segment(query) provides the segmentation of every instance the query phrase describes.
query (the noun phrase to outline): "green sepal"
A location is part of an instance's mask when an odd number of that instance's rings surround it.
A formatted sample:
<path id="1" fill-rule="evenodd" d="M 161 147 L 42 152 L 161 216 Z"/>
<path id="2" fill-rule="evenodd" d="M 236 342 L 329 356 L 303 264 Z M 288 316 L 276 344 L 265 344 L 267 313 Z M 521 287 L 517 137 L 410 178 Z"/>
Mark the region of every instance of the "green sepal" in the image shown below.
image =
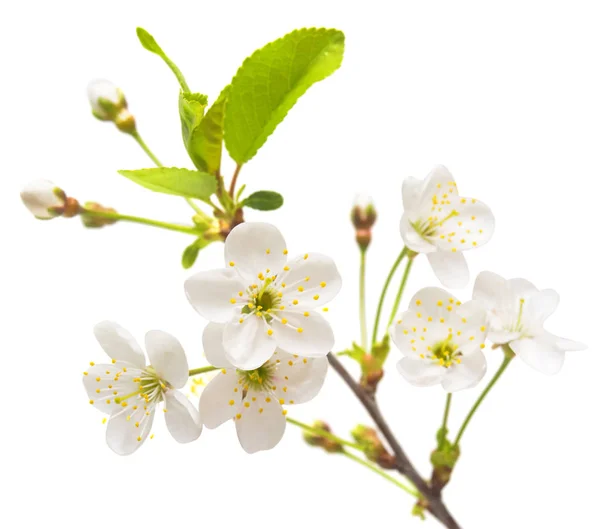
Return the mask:
<path id="1" fill-rule="evenodd" d="M 282 206 L 284 201 L 283 197 L 278 192 L 261 190 L 253 193 L 242 201 L 241 206 L 245 206 L 254 209 L 264 211 L 276 210 Z"/>
<path id="2" fill-rule="evenodd" d="M 217 185 L 215 177 L 207 173 L 180 168 L 174 168 L 160 167 L 158 168 L 153 168 L 134 170 L 122 170 L 118 171 L 121 175 L 150 190 L 163 193 L 191 198 L 196 198 L 205 201 L 209 200 L 210 196 L 215 193 Z"/>
<path id="3" fill-rule="evenodd" d="M 253 157 L 298 100 L 313 84 L 326 78 L 339 68 L 342 62 L 344 49 L 344 35 L 340 30 L 319 28 L 304 28 L 292 32 L 256 51 L 246 59 L 232 80 L 225 115 L 225 144 L 230 155 L 238 164 L 243 164 Z"/>
<path id="4" fill-rule="evenodd" d="M 185 249 L 182 255 L 181 263 L 184 269 L 188 269 L 192 267 L 196 260 L 201 249 L 202 249 L 209 245 L 213 241 L 204 239 L 203 237 L 199 237 L 198 239 L 187 247 Z"/>
<path id="5" fill-rule="evenodd" d="M 352 348 L 343 351 L 339 353 L 338 352 L 338 356 L 347 356 L 358 362 L 361 366 L 366 352 L 355 342 L 352 343 Z"/>
<path id="6" fill-rule="evenodd" d="M 374 360 L 374 363 L 377 368 L 382 369 L 385 362 L 388 356 L 390 349 L 389 336 L 390 335 L 386 334 L 383 339 L 383 340 L 375 344 L 372 348 L 371 354 Z"/>
<path id="7" fill-rule="evenodd" d="M 145 49 L 161 57 L 174 74 L 176 77 L 183 91 L 188 92 L 190 91 L 189 87 L 181 71 L 173 61 L 169 58 L 158 44 L 153 36 L 147 31 L 140 27 L 136 27 L 136 33 L 140 42 Z"/>

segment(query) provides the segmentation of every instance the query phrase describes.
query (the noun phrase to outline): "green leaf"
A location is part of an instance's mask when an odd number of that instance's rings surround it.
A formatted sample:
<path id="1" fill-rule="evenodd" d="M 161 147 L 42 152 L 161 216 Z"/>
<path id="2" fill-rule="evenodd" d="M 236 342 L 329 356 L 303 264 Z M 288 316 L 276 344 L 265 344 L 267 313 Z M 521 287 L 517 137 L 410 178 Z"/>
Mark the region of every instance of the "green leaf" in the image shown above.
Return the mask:
<path id="1" fill-rule="evenodd" d="M 290 33 L 258 50 L 246 59 L 232 80 L 225 117 L 225 143 L 231 157 L 239 164 L 243 164 L 252 158 L 292 107 L 311 85 L 328 77 L 341 65 L 344 49 L 344 35 L 341 31 L 333 29 L 304 28 Z"/>
<path id="2" fill-rule="evenodd" d="M 339 353 L 338 352 L 338 356 L 347 356 L 358 362 L 362 364 L 362 361 L 366 353 L 359 345 L 353 342 L 351 350 L 350 348 Z"/>
<path id="3" fill-rule="evenodd" d="M 122 170 L 117 172 L 129 179 L 146 188 L 154 191 L 169 194 L 206 200 L 216 191 L 216 178 L 211 174 L 179 168 L 171 168 L 161 167 L 159 168 L 154 168 L 135 170 Z"/>
<path id="4" fill-rule="evenodd" d="M 188 136 L 187 143 L 184 135 L 184 143 L 186 143 L 186 148 L 195 166 L 200 170 L 213 174 L 219 174 L 221 163 L 223 139 L 224 131 L 223 126 L 224 122 L 225 108 L 227 101 L 229 86 L 227 86 L 221 93 L 217 99 L 202 118 L 194 126 Z"/>
<path id="5" fill-rule="evenodd" d="M 169 58 L 158 44 L 153 36 L 147 31 L 140 27 L 136 27 L 136 33 L 140 42 L 145 49 L 161 57 L 175 75 L 181 87 L 184 92 L 191 92 L 181 71 L 170 58 Z"/>
<path id="6" fill-rule="evenodd" d="M 193 243 L 187 247 L 185 249 L 182 255 L 182 265 L 184 269 L 188 269 L 192 267 L 196 260 L 201 249 L 209 245 L 212 241 L 208 240 L 208 241 L 201 237 Z"/>
<path id="7" fill-rule="evenodd" d="M 179 109 L 182 132 L 182 138 L 187 151 L 196 165 L 191 153 L 191 144 L 193 132 L 203 119 L 205 110 L 208 100 L 207 96 L 198 93 L 180 92 L 179 97 Z"/>
<path id="8" fill-rule="evenodd" d="M 245 199 L 243 200 L 242 205 L 258 210 L 266 211 L 275 210 L 279 208 L 283 205 L 284 199 L 279 193 L 272 191 L 263 191 L 265 190 L 253 193 Z"/>

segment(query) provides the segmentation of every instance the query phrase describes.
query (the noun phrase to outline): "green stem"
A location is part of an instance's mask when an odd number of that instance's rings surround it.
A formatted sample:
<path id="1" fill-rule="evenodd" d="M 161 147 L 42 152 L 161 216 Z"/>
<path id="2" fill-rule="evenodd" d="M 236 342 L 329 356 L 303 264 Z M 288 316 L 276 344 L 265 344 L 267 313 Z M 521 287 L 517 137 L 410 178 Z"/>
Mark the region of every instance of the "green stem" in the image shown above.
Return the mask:
<path id="1" fill-rule="evenodd" d="M 135 132 L 131 133 L 131 135 L 142 149 L 144 151 L 157 167 L 163 167 L 162 163 L 159 160 L 156 156 L 147 145 L 137 130 Z M 184 197 L 187 203 L 193 208 L 196 213 L 203 213 L 201 209 L 194 203 L 192 199 Z"/>
<path id="2" fill-rule="evenodd" d="M 407 281 L 414 259 L 409 258 L 407 263 L 405 269 L 399 289 L 395 299 L 391 314 L 388 323 L 388 329 L 393 322 L 399 307 L 399 306 Z"/>
<path id="3" fill-rule="evenodd" d="M 236 185 L 238 177 L 242 167 L 242 164 L 238 164 L 235 169 L 230 186 L 229 193 L 229 194 L 233 200 Z"/>
<path id="4" fill-rule="evenodd" d="M 366 249 L 361 249 L 360 254 L 359 290 L 359 306 L 360 318 L 361 340 L 361 345 L 364 351 L 367 351 L 368 337 L 366 314 L 366 289 L 365 285 L 366 267 Z"/>
<path id="5" fill-rule="evenodd" d="M 450 410 L 452 397 L 452 393 L 448 393 L 446 399 L 446 401 L 444 413 L 442 427 L 446 432 L 447 430 L 447 426 Z"/>
<path id="6" fill-rule="evenodd" d="M 407 254 L 407 249 L 408 248 L 404 247 L 393 265 L 387 277 L 381 292 L 376 314 L 373 330 L 372 339 L 372 347 L 376 344 L 377 340 L 378 328 L 383 306 L 384 300 L 391 281 L 394 275 L 402 260 Z"/>
<path id="7" fill-rule="evenodd" d="M 362 448 L 359 444 L 348 441 L 338 437 L 325 430 L 311 426 L 291 418 L 287 418 L 287 422 L 296 426 L 308 432 L 328 439 L 332 441 L 341 445 L 346 446 L 358 450 L 362 452 Z"/>
<path id="8" fill-rule="evenodd" d="M 340 452 L 340 454 L 365 467 L 379 475 L 388 481 L 392 483 L 404 491 L 416 498 L 421 498 L 419 492 L 404 484 L 394 478 L 393 477 L 376 466 L 363 459 L 351 453 L 345 452 Z"/>
<path id="9" fill-rule="evenodd" d="M 195 376 L 201 374 L 214 371 L 219 369 L 218 367 L 210 366 L 204 366 L 206 367 L 197 368 L 189 370 L 189 377 Z"/>
<path id="10" fill-rule="evenodd" d="M 125 221 L 157 227 L 170 230 L 197 236 L 202 235 L 200 231 L 196 228 L 169 223 L 151 219 L 117 213 L 109 212 L 95 211 L 82 208 L 80 215 L 108 219 L 118 221 Z"/>
<path id="11" fill-rule="evenodd" d="M 506 369 L 514 356 L 514 354 L 508 346 L 504 346 L 505 356 L 501 365 L 489 383 L 485 388 L 469 412 L 462 425 L 459 430 L 457 437 L 454 443 L 457 447 L 467 427 L 473 416 L 489 392 L 499 379 Z"/>

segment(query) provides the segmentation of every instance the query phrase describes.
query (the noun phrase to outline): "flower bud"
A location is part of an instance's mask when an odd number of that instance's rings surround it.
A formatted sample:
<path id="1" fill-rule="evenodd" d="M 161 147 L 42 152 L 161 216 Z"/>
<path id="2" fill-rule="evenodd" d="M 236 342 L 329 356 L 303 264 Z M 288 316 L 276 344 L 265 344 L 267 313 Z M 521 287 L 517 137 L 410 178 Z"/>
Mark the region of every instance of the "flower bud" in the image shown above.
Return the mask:
<path id="1" fill-rule="evenodd" d="M 367 458 L 376 463 L 381 467 L 387 469 L 392 469 L 396 468 L 396 461 L 394 456 L 387 451 L 379 437 L 376 430 L 367 426 L 361 425 L 357 425 L 351 433 L 356 442 L 361 446 Z"/>
<path id="2" fill-rule="evenodd" d="M 90 82 L 87 89 L 88 97 L 92 110 L 92 114 L 98 119 L 104 121 L 110 121 L 114 122 L 118 129 L 126 133 L 134 133 L 136 129 L 135 119 L 128 109 L 126 100 L 122 91 L 112 83 L 106 80 L 95 80 Z"/>
<path id="3" fill-rule="evenodd" d="M 67 199 L 65 192 L 50 181 L 40 179 L 28 183 L 22 191 L 21 196 L 22 201 L 32 214 L 39 219 L 47 220 L 63 214 L 65 210 Z"/>
<path id="4" fill-rule="evenodd" d="M 318 432 L 309 432 L 305 431 L 303 434 L 304 441 L 311 446 L 321 447 L 326 451 L 330 453 L 338 453 L 343 451 L 343 446 L 332 439 L 319 434 Z M 314 429 L 329 433 L 331 433 L 331 429 L 328 424 L 322 421 L 315 421 L 313 425 Z"/>
<path id="5" fill-rule="evenodd" d="M 351 220 L 356 230 L 356 240 L 362 251 L 366 250 L 371 241 L 371 229 L 377 218 L 377 214 L 371 197 L 361 194 L 356 197 L 351 213 Z"/>
<path id="6" fill-rule="evenodd" d="M 84 205 L 84 210 L 82 211 L 81 218 L 83 225 L 88 228 L 99 228 L 116 223 L 116 219 L 94 215 L 94 213 L 117 213 L 116 209 L 102 206 L 101 204 L 94 202 L 86 202 Z"/>

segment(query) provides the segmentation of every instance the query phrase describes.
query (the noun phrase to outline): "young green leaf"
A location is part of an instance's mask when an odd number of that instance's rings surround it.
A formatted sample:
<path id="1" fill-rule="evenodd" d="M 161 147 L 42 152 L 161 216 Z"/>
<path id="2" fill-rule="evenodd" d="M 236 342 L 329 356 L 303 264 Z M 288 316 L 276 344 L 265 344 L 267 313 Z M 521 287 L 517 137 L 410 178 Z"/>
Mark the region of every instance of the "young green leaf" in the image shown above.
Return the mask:
<path id="1" fill-rule="evenodd" d="M 148 189 L 158 192 L 203 200 L 208 200 L 211 195 L 216 192 L 216 178 L 211 174 L 179 168 L 172 168 L 161 167 L 136 170 L 122 170 L 117 172 L 140 185 Z"/>
<path id="2" fill-rule="evenodd" d="M 227 101 L 229 86 L 226 86 L 217 99 L 209 109 L 204 116 L 193 128 L 190 133 L 186 144 L 186 148 L 195 166 L 200 170 L 213 174 L 219 174 L 222 154 L 223 134 L 223 127 L 225 107 Z"/>
<path id="3" fill-rule="evenodd" d="M 275 210 L 279 208 L 283 205 L 284 199 L 279 193 L 272 191 L 266 191 L 262 190 L 253 193 L 245 199 L 243 200 L 242 205 L 258 210 L 266 211 Z"/>
<path id="4" fill-rule="evenodd" d="M 231 157 L 239 164 L 243 164 L 252 158 L 300 97 L 306 92 L 311 85 L 328 77 L 341 65 L 344 49 L 344 34 L 340 31 L 332 29 L 305 28 L 293 32 L 261 48 L 245 60 L 232 81 L 225 116 L 225 143 Z"/>
<path id="5" fill-rule="evenodd" d="M 182 255 L 182 265 L 184 269 L 188 269 L 192 267 L 196 260 L 201 249 L 209 245 L 212 241 L 208 240 L 208 241 L 201 237 L 187 247 L 186 247 Z"/>
<path id="6" fill-rule="evenodd" d="M 171 59 L 167 56 L 151 34 L 141 27 L 137 27 L 136 30 L 137 35 L 140 42 L 145 49 L 161 57 L 163 60 L 175 75 L 181 87 L 184 92 L 189 92 L 190 90 L 184 77 L 180 70 Z"/>
<path id="7" fill-rule="evenodd" d="M 193 132 L 203 119 L 205 110 L 208 100 L 207 96 L 200 93 L 180 92 L 179 97 L 179 109 L 181 124 L 183 142 L 190 156 L 192 151 L 191 144 Z M 196 163 L 192 157 L 192 160 Z M 199 166 L 198 168 L 202 170 Z"/>

